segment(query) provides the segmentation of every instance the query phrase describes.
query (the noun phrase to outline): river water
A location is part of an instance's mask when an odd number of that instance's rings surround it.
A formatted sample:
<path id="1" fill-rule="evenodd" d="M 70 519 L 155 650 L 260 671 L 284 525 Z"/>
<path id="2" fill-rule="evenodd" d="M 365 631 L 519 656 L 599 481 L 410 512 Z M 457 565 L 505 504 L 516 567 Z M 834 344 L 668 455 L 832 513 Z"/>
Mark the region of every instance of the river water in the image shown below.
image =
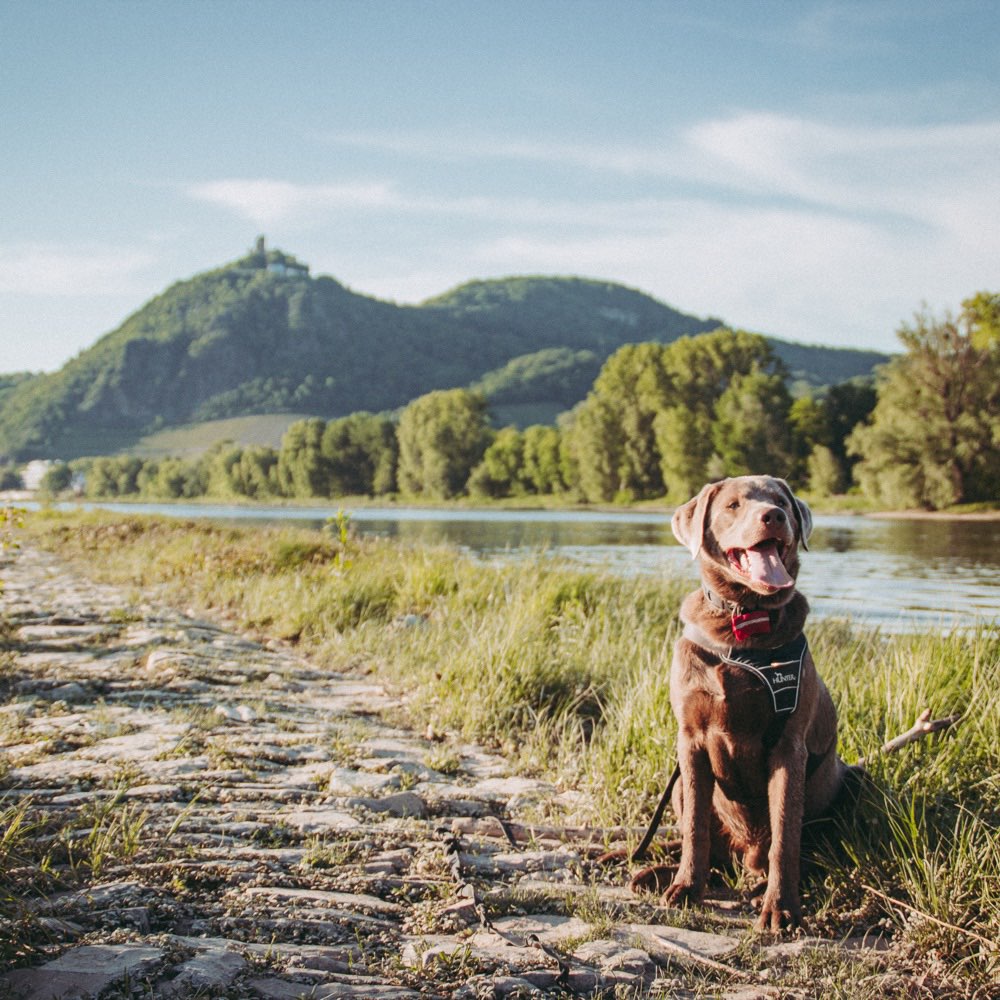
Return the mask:
<path id="1" fill-rule="evenodd" d="M 905 519 L 817 515 L 809 551 L 802 553 L 799 583 L 816 616 L 846 618 L 893 632 L 1000 622 L 1000 520 Z M 441 510 L 387 506 L 347 510 L 353 529 L 359 533 L 455 545 L 484 558 L 517 559 L 543 551 L 587 566 L 621 574 L 688 574 L 694 584 L 697 578 L 689 553 L 674 541 L 666 515 L 642 512 L 471 510 Z M 186 518 L 207 517 L 226 521 L 301 522 L 320 528 L 337 507 L 280 507 L 196 504 L 99 504 L 95 505 L 135 513 L 147 512 Z"/>

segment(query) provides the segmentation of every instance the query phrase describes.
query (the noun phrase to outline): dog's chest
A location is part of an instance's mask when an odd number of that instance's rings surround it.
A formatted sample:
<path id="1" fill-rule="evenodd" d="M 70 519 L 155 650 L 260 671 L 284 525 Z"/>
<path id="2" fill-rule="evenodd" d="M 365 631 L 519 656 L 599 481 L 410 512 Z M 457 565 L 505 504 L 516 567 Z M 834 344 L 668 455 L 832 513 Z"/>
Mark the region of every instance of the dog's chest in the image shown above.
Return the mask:
<path id="1" fill-rule="evenodd" d="M 710 695 L 706 703 L 708 729 L 720 729 L 727 733 L 761 733 L 773 723 L 774 713 L 770 696 L 759 680 L 747 671 L 722 662 L 710 673 Z"/>

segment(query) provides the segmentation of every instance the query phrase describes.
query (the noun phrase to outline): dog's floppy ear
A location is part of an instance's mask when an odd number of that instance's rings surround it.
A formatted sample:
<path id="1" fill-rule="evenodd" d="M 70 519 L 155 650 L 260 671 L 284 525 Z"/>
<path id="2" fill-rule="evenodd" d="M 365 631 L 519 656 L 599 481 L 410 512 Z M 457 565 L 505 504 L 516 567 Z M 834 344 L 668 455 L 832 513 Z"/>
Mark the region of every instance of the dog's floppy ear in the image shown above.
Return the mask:
<path id="1" fill-rule="evenodd" d="M 708 511 L 712 500 L 723 483 L 717 482 L 704 486 L 697 496 L 676 509 L 672 517 L 671 526 L 674 535 L 680 543 L 689 549 L 693 558 L 697 558 L 702 546 Z"/>
<path id="2" fill-rule="evenodd" d="M 792 509 L 795 515 L 798 527 L 799 540 L 803 548 L 808 551 L 808 546 L 807 542 L 812 530 L 813 524 L 811 511 L 807 503 L 795 496 L 787 482 L 778 478 L 778 482 L 786 493 L 791 503 Z"/>

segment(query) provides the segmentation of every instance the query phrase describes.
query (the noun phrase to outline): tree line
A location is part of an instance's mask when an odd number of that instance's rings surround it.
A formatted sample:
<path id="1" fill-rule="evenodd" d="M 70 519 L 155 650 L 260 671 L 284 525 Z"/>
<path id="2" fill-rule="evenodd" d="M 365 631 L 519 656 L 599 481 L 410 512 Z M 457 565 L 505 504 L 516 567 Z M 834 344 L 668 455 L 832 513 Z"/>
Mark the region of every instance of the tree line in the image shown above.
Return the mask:
<path id="1" fill-rule="evenodd" d="M 314 417 L 291 424 L 278 449 L 222 443 L 195 460 L 117 456 L 88 459 L 50 470 L 48 486 L 55 493 L 81 473 L 87 497 L 318 499 L 357 495 L 447 499 L 465 495 L 476 499 L 559 495 L 592 503 L 662 498 L 679 503 L 695 493 L 706 480 L 767 470 L 820 497 L 855 489 L 877 505 L 932 508 L 999 498 L 1000 483 L 1000 294 L 980 293 L 965 302 L 960 316 L 936 318 L 925 310 L 898 331 L 904 350 L 868 380 L 854 380 L 793 398 L 785 368 L 763 336 L 726 329 L 663 343 L 624 345 L 605 362 L 585 399 L 551 426 L 493 429 L 485 396 L 468 389 L 438 390 L 416 398 L 396 418 L 364 412 L 329 421 Z"/>

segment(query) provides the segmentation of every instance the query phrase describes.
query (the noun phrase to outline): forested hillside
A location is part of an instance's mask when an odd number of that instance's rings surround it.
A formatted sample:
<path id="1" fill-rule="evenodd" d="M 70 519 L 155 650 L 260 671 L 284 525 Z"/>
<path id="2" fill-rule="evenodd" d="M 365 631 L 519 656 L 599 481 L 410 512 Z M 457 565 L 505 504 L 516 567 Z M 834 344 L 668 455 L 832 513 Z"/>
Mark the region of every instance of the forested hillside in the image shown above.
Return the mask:
<path id="1" fill-rule="evenodd" d="M 401 306 L 353 292 L 329 276 L 314 277 L 292 256 L 259 246 L 241 260 L 170 287 L 55 373 L 21 380 L 12 376 L 0 381 L 0 455 L 18 459 L 108 454 L 127 448 L 145 432 L 185 423 L 263 413 L 306 413 L 330 419 L 361 410 L 391 411 L 434 389 L 477 386 L 492 403 L 548 404 L 557 413 L 583 398 L 605 358 L 624 344 L 645 341 L 669 342 L 718 327 L 720 322 L 687 316 L 638 291 L 613 284 L 574 278 L 517 278 L 469 283 L 419 306 Z M 795 378 L 819 386 L 867 373 L 886 357 L 875 353 L 802 347 L 773 341 L 777 356 L 795 353 L 789 367 Z"/>

